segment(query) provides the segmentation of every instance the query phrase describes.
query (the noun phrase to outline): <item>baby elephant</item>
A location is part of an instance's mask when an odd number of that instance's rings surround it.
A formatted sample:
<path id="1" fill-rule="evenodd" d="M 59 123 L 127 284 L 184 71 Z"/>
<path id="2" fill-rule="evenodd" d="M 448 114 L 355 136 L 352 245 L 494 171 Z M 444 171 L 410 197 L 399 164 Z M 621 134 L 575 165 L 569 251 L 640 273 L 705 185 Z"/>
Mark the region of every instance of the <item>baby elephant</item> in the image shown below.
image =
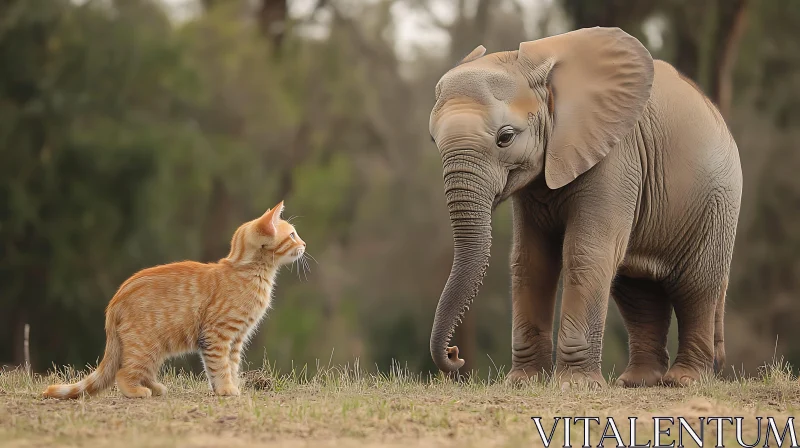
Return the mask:
<path id="1" fill-rule="evenodd" d="M 630 362 L 617 383 L 623 386 L 685 385 L 699 379 L 703 373 L 724 366 L 723 309 L 742 192 L 742 175 L 737 147 L 720 113 L 696 86 L 664 61 L 655 61 L 638 40 L 619 29 L 595 27 L 520 44 L 519 50 L 487 54 L 481 45 L 441 78 L 436 87 L 436 102 L 430 117 L 430 131 L 442 157 L 444 185 L 454 235 L 454 258 L 451 273 L 438 304 L 430 344 L 433 359 L 441 371 L 452 372 L 463 366 L 456 347 L 448 347 L 454 329 L 477 292 L 489 262 L 492 211 L 501 202 L 511 197 L 514 225 L 511 264 L 513 305 L 511 381 L 551 371 L 553 318 L 558 279 L 563 274 L 563 293 L 555 372 L 564 385 L 573 381 L 604 385 L 600 368 L 603 334 L 609 296 L 615 299 L 629 333 Z M 670 368 L 666 337 L 673 308 L 679 325 L 679 349 L 674 363 Z"/>

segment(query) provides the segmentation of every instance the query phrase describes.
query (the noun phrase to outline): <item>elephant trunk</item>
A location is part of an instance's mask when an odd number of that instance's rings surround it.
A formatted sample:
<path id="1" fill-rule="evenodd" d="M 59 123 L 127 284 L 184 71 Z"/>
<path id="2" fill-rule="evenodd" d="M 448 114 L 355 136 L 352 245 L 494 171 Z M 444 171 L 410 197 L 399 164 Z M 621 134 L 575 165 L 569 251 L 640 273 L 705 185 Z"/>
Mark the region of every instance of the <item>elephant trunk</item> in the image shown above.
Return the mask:
<path id="1" fill-rule="evenodd" d="M 454 332 L 478 291 L 488 267 L 491 243 L 491 216 L 495 195 L 488 186 L 489 182 L 486 175 L 475 169 L 475 164 L 457 160 L 445 165 L 444 177 L 445 191 L 454 236 L 454 257 L 450 275 L 439 300 L 435 316 L 430 343 L 431 355 L 438 368 L 447 374 L 463 367 L 465 360 L 458 358 L 458 348 L 448 346 Z"/>

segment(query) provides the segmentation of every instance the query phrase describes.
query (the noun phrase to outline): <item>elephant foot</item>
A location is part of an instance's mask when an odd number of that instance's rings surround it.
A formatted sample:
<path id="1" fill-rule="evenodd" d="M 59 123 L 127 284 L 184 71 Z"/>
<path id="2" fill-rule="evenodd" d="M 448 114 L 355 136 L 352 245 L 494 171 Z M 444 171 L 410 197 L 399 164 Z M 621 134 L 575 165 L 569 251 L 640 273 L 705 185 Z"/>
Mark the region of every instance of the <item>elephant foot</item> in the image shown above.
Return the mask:
<path id="1" fill-rule="evenodd" d="M 661 379 L 663 384 L 670 387 L 684 387 L 692 384 L 700 380 L 703 374 L 704 370 L 682 365 L 674 364 Z"/>
<path id="2" fill-rule="evenodd" d="M 525 367 L 517 368 L 515 367 L 507 374 L 505 380 L 507 384 L 515 385 L 524 384 L 537 381 L 546 377 L 546 373 L 550 369 L 531 367 Z"/>
<path id="3" fill-rule="evenodd" d="M 567 367 L 562 369 L 557 369 L 555 377 L 563 392 L 574 387 L 584 387 L 593 390 L 602 388 L 606 386 L 606 382 L 600 370 L 586 371 L 571 367 Z"/>
<path id="4" fill-rule="evenodd" d="M 666 367 L 656 366 L 649 366 L 644 365 L 640 366 L 628 366 L 616 382 L 617 386 L 628 388 L 643 387 L 649 387 L 659 385 L 666 370 Z"/>

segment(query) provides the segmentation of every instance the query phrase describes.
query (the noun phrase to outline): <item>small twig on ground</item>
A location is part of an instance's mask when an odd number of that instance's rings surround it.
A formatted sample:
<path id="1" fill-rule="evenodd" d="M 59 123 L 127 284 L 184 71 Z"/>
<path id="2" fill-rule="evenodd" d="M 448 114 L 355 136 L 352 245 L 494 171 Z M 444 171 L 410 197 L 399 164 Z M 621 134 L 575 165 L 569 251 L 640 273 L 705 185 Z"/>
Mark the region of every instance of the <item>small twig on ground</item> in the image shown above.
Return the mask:
<path id="1" fill-rule="evenodd" d="M 24 366 L 26 374 L 30 375 L 31 371 L 29 339 L 30 333 L 30 325 L 26 323 L 24 327 L 24 340 L 23 344 Z"/>

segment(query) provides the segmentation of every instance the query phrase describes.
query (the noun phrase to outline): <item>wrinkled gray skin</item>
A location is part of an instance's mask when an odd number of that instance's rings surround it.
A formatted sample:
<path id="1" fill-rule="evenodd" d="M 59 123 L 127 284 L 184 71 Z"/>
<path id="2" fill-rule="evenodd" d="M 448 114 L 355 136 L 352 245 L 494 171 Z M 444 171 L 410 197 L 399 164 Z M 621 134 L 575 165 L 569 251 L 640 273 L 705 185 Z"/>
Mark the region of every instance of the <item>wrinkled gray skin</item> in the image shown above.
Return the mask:
<path id="1" fill-rule="evenodd" d="M 481 46 L 439 80 L 429 129 L 442 157 L 445 193 L 452 223 L 455 250 L 452 271 L 437 306 L 430 344 L 433 359 L 441 371 L 452 372 L 463 366 L 456 347 L 448 347 L 453 332 L 478 289 L 489 262 L 492 210 L 509 197 L 513 206 L 512 297 L 513 303 L 512 368 L 507 379 L 515 381 L 552 371 L 552 328 L 558 278 L 563 274 L 563 292 L 555 371 L 565 386 L 575 382 L 605 385 L 600 369 L 603 333 L 609 297 L 616 301 L 629 334 L 630 362 L 617 383 L 623 386 L 684 385 L 699 379 L 702 374 L 724 364 L 723 319 L 724 301 L 740 204 L 742 178 L 737 146 L 718 111 L 695 86 L 664 61 L 654 61 L 640 42 L 617 28 L 589 28 L 522 44 L 519 50 L 485 55 Z M 679 346 L 675 363 L 670 367 L 666 344 L 672 309 L 679 325 Z"/>

